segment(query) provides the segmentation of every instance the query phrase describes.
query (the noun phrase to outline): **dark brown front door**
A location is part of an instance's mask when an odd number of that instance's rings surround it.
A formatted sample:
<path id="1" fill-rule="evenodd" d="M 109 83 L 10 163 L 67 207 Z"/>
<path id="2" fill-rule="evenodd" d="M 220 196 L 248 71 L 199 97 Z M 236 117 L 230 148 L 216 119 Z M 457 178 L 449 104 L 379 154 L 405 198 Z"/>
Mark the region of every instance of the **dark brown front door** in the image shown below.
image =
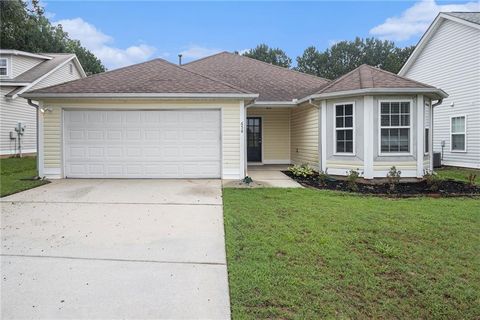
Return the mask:
<path id="1" fill-rule="evenodd" d="M 260 117 L 248 117 L 247 120 L 247 161 L 252 162 L 262 162 L 262 122 Z"/>

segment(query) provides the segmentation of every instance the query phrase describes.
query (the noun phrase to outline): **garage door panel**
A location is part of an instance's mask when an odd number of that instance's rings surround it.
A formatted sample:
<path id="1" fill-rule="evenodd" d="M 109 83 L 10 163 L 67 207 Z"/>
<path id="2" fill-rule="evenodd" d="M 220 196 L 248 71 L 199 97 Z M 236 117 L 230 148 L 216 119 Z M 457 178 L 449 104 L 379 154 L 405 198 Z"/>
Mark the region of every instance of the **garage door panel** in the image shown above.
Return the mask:
<path id="1" fill-rule="evenodd" d="M 220 177 L 221 160 L 220 121 L 220 111 L 216 110 L 175 111 L 171 110 L 163 111 L 65 111 L 65 169 L 67 177 L 110 178 L 216 178 Z"/>

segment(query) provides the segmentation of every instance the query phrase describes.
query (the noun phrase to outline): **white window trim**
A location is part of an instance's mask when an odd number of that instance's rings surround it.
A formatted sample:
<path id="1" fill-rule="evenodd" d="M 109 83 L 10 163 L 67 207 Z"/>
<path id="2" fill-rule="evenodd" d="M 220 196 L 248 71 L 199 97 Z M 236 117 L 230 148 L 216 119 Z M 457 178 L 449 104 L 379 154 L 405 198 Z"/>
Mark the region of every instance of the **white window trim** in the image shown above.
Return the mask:
<path id="1" fill-rule="evenodd" d="M 339 156 L 356 156 L 356 141 L 355 137 L 356 133 L 356 129 L 355 120 L 356 120 L 355 113 L 356 109 L 355 105 L 355 101 L 349 101 L 345 102 L 342 102 L 334 103 L 333 118 L 333 124 L 334 132 L 333 137 L 334 155 Z M 352 151 L 354 151 L 350 153 L 348 152 L 337 152 L 337 130 L 340 130 L 351 129 L 349 128 L 339 128 L 337 129 L 336 124 L 336 106 L 341 105 L 346 105 L 348 104 L 352 104 L 352 137 L 353 141 L 352 142 L 353 146 Z"/>
<path id="2" fill-rule="evenodd" d="M 384 157 L 413 156 L 413 147 L 412 126 L 414 117 L 413 116 L 413 99 L 383 99 L 378 101 L 378 155 Z M 381 102 L 390 102 L 388 103 L 397 102 L 410 102 L 410 119 L 408 128 L 407 126 L 383 127 L 385 128 L 389 128 L 393 129 L 398 128 L 402 128 L 409 129 L 409 152 L 402 152 L 388 153 L 382 152 L 381 147 L 381 131 L 382 127 L 381 122 Z"/>
<path id="3" fill-rule="evenodd" d="M 455 153 L 466 153 L 467 151 L 467 115 L 465 114 L 458 114 L 460 115 L 456 115 L 450 116 L 450 128 L 449 132 L 450 146 L 450 152 Z M 463 134 L 461 133 L 452 133 L 452 119 L 455 118 L 461 118 L 459 117 L 464 117 L 464 122 L 465 120 L 464 127 L 464 131 L 463 133 L 465 138 L 464 149 L 465 150 L 453 150 L 452 137 L 453 134 Z"/>
<path id="4" fill-rule="evenodd" d="M 6 79 L 4 78 L 10 78 L 12 73 L 11 62 L 11 61 L 10 57 L 6 56 L 3 57 L 0 57 L 0 59 L 5 59 L 6 61 L 6 70 L 7 74 L 5 75 L 0 75 L 0 78 Z"/>

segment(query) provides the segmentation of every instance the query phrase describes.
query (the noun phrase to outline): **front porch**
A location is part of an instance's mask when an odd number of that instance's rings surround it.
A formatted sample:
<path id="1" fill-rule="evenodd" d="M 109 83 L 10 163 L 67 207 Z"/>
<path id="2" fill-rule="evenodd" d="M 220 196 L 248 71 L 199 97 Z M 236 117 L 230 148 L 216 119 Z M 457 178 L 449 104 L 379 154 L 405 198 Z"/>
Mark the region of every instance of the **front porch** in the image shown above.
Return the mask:
<path id="1" fill-rule="evenodd" d="M 246 151 L 248 167 L 248 172 L 257 171 L 254 166 L 271 165 L 284 165 L 307 163 L 313 167 L 318 168 L 319 161 L 318 154 L 318 109 L 310 105 L 305 106 L 251 107 L 247 108 L 246 117 L 247 130 L 246 133 Z M 264 170 L 268 172 L 272 170 Z"/>

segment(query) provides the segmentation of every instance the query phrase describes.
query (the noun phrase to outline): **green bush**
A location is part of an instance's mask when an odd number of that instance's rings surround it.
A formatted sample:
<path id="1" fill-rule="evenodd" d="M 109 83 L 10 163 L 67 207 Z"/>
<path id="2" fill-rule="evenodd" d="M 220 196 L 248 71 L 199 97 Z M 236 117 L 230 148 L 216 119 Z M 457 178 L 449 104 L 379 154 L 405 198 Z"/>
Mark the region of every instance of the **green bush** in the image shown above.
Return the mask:
<path id="1" fill-rule="evenodd" d="M 425 170 L 423 179 L 424 178 L 429 188 L 432 192 L 437 192 L 440 186 L 441 180 L 438 176 L 436 172 L 429 170 Z"/>
<path id="2" fill-rule="evenodd" d="M 319 186 L 325 186 L 326 184 L 326 183 L 330 177 L 329 176 L 327 173 L 327 170 L 323 171 L 321 169 L 318 173 L 318 178 L 317 178 Z"/>
<path id="3" fill-rule="evenodd" d="M 294 165 L 290 167 L 289 166 L 289 171 L 296 177 L 301 177 L 306 178 L 311 176 L 314 174 L 314 170 L 307 164 L 304 164 L 300 165 Z"/>
<path id="4" fill-rule="evenodd" d="M 401 175 L 401 171 L 396 169 L 396 167 L 394 166 L 392 166 L 387 174 L 387 177 L 390 189 L 390 192 L 394 192 L 397 186 L 400 182 Z"/>
<path id="5" fill-rule="evenodd" d="M 357 170 L 356 170 L 353 169 L 348 171 L 347 179 L 347 183 L 350 190 L 353 191 L 358 191 L 358 188 L 357 181 L 360 177 L 360 172 Z"/>

